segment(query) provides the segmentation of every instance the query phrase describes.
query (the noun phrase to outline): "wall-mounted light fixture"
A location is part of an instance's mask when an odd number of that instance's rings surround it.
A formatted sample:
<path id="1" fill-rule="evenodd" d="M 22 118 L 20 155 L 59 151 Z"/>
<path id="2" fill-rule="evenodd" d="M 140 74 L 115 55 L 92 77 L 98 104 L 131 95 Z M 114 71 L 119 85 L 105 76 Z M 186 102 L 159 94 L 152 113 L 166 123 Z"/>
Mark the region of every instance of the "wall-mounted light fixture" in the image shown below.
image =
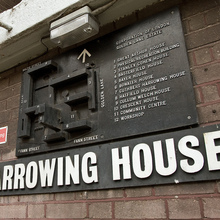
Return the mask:
<path id="1" fill-rule="evenodd" d="M 66 16 L 51 23 L 50 30 L 50 37 L 51 41 L 58 45 L 59 47 L 64 48 L 71 45 L 78 43 L 89 38 L 93 36 L 99 32 L 99 25 L 97 21 L 93 15 L 91 9 L 87 6 L 84 7 Z"/>

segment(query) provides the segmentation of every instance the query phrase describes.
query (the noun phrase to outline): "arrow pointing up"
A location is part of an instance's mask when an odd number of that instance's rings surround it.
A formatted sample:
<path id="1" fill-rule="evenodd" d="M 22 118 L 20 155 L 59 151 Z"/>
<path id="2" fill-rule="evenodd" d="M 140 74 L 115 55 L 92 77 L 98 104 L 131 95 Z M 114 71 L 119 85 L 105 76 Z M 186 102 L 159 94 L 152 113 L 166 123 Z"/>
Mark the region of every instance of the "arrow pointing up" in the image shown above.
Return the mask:
<path id="1" fill-rule="evenodd" d="M 90 58 L 91 56 L 91 55 L 85 48 L 80 55 L 79 55 L 77 59 L 79 60 L 81 57 L 82 56 L 83 57 L 82 62 L 83 63 L 85 63 L 86 56 L 87 54 Z"/>

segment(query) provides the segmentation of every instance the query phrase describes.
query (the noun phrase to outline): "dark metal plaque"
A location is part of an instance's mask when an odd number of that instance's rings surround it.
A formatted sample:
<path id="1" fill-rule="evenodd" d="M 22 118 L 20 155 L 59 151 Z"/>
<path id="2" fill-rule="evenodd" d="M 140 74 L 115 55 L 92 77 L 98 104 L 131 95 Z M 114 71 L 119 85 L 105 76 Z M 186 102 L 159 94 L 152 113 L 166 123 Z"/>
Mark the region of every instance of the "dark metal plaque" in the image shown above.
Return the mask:
<path id="1" fill-rule="evenodd" d="M 61 55 L 50 61 L 36 65 L 27 69 L 24 73 L 18 131 L 17 156 L 26 155 L 72 147 L 80 146 L 126 138 L 197 124 L 197 116 L 191 78 L 179 11 L 178 9 L 173 9 L 118 31 Z"/>
<path id="2" fill-rule="evenodd" d="M 145 186 L 167 184 L 176 184 L 186 182 L 218 180 L 220 176 L 220 162 L 219 158 L 220 150 L 220 125 L 211 125 L 213 126 L 199 127 L 155 135 L 151 135 L 119 141 L 78 148 L 73 148 L 41 155 L 37 155 L 21 158 L 17 160 L 0 163 L 0 177 L 1 181 L 0 194 L 2 196 L 7 195 L 63 192 L 93 190 L 117 188 Z"/>

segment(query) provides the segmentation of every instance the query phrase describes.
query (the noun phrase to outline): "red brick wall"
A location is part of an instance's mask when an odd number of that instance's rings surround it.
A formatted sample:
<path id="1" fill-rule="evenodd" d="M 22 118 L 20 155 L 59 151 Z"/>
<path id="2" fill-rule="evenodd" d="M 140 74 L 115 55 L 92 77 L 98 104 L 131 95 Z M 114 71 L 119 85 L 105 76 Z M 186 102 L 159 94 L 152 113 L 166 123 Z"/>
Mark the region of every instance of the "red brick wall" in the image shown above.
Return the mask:
<path id="1" fill-rule="evenodd" d="M 193 76 L 195 92 L 197 100 L 197 104 L 200 122 L 201 124 L 212 123 L 217 123 L 220 119 L 220 48 L 220 14 L 219 1 L 213 1 L 192 1 L 182 7 L 183 24 L 184 24 L 186 36 L 186 41 L 189 54 L 191 68 Z"/>
<path id="2" fill-rule="evenodd" d="M 143 187 L 112 190 L 88 191 L 69 193 L 63 193 L 39 195 L 17 196 L 0 197 L 0 219 L 111 219 L 200 219 L 220 219 L 220 181 L 210 181 L 212 182 L 195 183 L 159 186 Z M 199 119 L 201 125 L 215 124 L 220 122 L 220 15 L 220 0 L 185 0 L 180 6 L 186 41 L 196 96 Z M 0 74 L 0 127 L 9 126 L 8 142 L 0 146 L 0 160 L 5 161 L 15 159 L 15 151 L 19 100 L 20 84 L 22 69 L 37 62 L 49 59 L 62 51 L 58 49 L 56 49 L 46 55 L 26 64 L 20 66 Z M 134 22 L 150 12 L 146 9 L 121 20 L 115 24 L 111 24 L 102 29 L 102 33 L 118 28 L 130 22 Z"/>

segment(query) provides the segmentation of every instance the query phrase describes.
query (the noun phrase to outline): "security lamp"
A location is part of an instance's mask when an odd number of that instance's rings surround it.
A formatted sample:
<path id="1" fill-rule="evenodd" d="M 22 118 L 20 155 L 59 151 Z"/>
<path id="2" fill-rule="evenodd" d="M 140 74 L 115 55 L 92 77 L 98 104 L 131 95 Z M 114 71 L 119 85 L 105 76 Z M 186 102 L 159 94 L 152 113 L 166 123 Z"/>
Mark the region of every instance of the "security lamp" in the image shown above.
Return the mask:
<path id="1" fill-rule="evenodd" d="M 50 37 L 51 41 L 58 45 L 59 47 L 64 48 L 71 45 L 78 43 L 91 37 L 99 32 L 99 25 L 98 23 L 92 14 L 92 13 L 91 9 L 87 6 L 84 7 L 62 18 L 51 23 L 50 30 Z"/>

